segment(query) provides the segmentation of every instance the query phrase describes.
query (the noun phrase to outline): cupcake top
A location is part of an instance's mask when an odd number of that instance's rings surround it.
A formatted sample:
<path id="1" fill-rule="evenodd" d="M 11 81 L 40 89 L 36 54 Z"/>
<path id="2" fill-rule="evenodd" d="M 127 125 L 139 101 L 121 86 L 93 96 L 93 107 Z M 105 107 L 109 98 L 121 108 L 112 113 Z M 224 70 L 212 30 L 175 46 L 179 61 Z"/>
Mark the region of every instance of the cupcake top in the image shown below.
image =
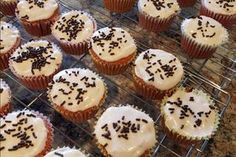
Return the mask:
<path id="1" fill-rule="evenodd" d="M 2 79 L 0 77 L 0 101 L 1 99 L 0 104 L 0 108 L 9 103 L 11 98 L 11 92 L 10 88 L 6 82 Z"/>
<path id="2" fill-rule="evenodd" d="M 59 20 L 56 21 L 52 28 L 52 34 L 59 40 L 63 42 L 70 42 L 75 43 L 82 42 L 91 38 L 93 33 L 96 28 L 95 20 L 87 13 L 83 11 L 72 11 L 65 13 L 61 16 Z"/>
<path id="3" fill-rule="evenodd" d="M 180 10 L 180 8 L 178 4 L 177 0 L 139 0 L 138 3 L 138 7 L 139 11 L 145 13 L 150 16 L 157 18 L 160 18 L 165 19 L 169 17 L 174 14 L 178 13 Z"/>
<path id="4" fill-rule="evenodd" d="M 52 74 L 58 69 L 59 69 L 60 65 L 62 62 L 62 54 L 59 48 L 54 44 L 48 41 L 44 40 L 40 40 L 36 41 L 32 41 L 25 44 L 20 47 L 14 52 L 10 58 L 9 62 L 11 70 L 16 74 L 18 75 L 27 77 L 28 76 L 40 76 L 45 75 L 43 76 L 48 76 Z"/>
<path id="5" fill-rule="evenodd" d="M 99 144 L 103 146 L 106 150 L 108 154 L 109 154 L 113 157 L 138 157 L 142 155 L 146 151 L 152 149 L 156 142 L 156 136 L 153 119 L 143 112 L 136 109 L 130 106 L 122 106 L 120 107 L 109 107 L 101 116 L 97 122 L 95 128 L 95 132 L 94 132 Z"/>
<path id="6" fill-rule="evenodd" d="M 6 53 L 15 45 L 18 38 L 20 38 L 20 34 L 18 29 L 16 27 L 9 23 L 3 22 L 5 21 L 0 21 L 0 28 L 1 26 L 0 30 L 1 31 L 0 40 L 0 54 Z"/>
<path id="7" fill-rule="evenodd" d="M 110 62 L 125 58 L 131 55 L 132 54 L 136 53 L 136 47 L 135 42 L 128 32 L 120 28 L 114 27 L 106 27 L 97 31 L 93 34 L 91 42 L 93 51 L 97 54 L 97 56 L 103 60 Z"/>
<path id="8" fill-rule="evenodd" d="M 218 124 L 218 111 L 213 102 L 207 94 L 200 90 L 195 89 L 188 93 L 185 88 L 180 88 L 171 96 L 166 99 L 164 104 L 162 104 L 162 110 L 165 120 L 165 124 L 170 130 L 174 131 L 183 136 L 189 137 L 200 138 L 204 138 L 210 136 L 215 131 Z"/>
<path id="9" fill-rule="evenodd" d="M 40 20 L 49 19 L 54 13 L 58 8 L 58 4 L 57 4 L 56 0 L 20 0 L 17 5 L 17 13 L 19 18 L 23 20 L 25 20 L 31 22 Z"/>
<path id="10" fill-rule="evenodd" d="M 137 58 L 135 62 L 135 75 L 141 79 L 146 83 L 155 87 L 160 90 L 167 90 L 172 88 L 178 84 L 181 80 L 183 76 L 184 72 L 183 67 L 181 63 L 178 58 L 171 54 L 162 50 L 156 49 L 148 49 L 140 54 Z"/>
<path id="11" fill-rule="evenodd" d="M 202 0 L 202 4 L 208 9 L 216 13 L 227 15 L 235 15 L 236 13 L 236 0 Z"/>
<path id="12" fill-rule="evenodd" d="M 64 148 L 59 148 L 55 150 L 50 152 L 46 155 L 43 157 L 86 157 L 86 155 L 79 150 L 74 148 L 66 147 L 62 147 Z"/>
<path id="13" fill-rule="evenodd" d="M 71 111 L 72 112 L 83 111 L 89 108 L 99 105 L 101 100 L 103 99 L 105 95 L 106 89 L 105 85 L 100 77 L 96 74 L 88 69 L 74 68 L 70 69 L 67 69 L 60 72 L 53 77 L 53 80 L 49 88 L 48 94 L 51 101 L 56 105 L 62 106 L 67 110 Z"/>
<path id="14" fill-rule="evenodd" d="M 39 117 L 34 113 L 28 110 L 23 110 L 25 111 L 21 111 L 13 112 L 8 114 L 4 117 L 0 119 L 1 122 L 0 127 L 0 139 L 1 143 L 0 148 L 0 154 L 4 157 L 23 157 L 21 156 L 33 157 L 37 156 L 41 151 L 45 149 L 47 138 L 47 128 L 43 119 Z"/>
<path id="15" fill-rule="evenodd" d="M 199 16 L 194 18 L 186 19 L 184 20 L 181 25 L 181 30 L 183 34 L 200 44 L 202 44 L 212 46 L 218 46 L 224 43 L 228 40 L 228 33 L 226 29 L 217 21 L 209 17 L 203 16 Z"/>

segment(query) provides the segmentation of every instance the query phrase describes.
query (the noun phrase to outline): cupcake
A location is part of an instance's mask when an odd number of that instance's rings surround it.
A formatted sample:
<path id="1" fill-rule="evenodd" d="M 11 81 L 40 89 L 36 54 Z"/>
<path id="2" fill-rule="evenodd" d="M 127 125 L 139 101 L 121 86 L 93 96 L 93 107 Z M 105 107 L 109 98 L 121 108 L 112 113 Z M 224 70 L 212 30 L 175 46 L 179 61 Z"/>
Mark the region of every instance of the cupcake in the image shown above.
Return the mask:
<path id="1" fill-rule="evenodd" d="M 134 5 L 136 1 L 137 0 L 103 0 L 105 8 L 112 12 L 121 13 L 127 12 L 131 10 Z"/>
<path id="2" fill-rule="evenodd" d="M 62 116 L 71 121 L 76 122 L 83 122 L 93 117 L 96 113 L 105 100 L 106 94 L 106 86 L 101 78 L 96 74 L 88 69 L 76 68 L 68 69 L 62 71 L 58 73 L 53 77 L 53 81 L 49 85 L 48 92 L 48 96 L 50 101 L 53 106 Z"/>
<path id="3" fill-rule="evenodd" d="M 163 125 L 165 130 L 169 136 L 177 142 L 186 143 L 194 143 L 200 140 L 207 139 L 211 138 L 215 132 L 218 126 L 219 122 L 219 115 L 218 110 L 215 105 L 211 98 L 207 94 L 200 90 L 195 89 L 191 90 L 188 90 L 184 88 L 179 88 L 174 94 L 166 98 L 163 102 L 161 108 L 161 114 L 163 118 Z"/>
<path id="4" fill-rule="evenodd" d="M 1 31 L 0 40 L 0 70 L 4 70 L 4 69 L 8 68 L 8 62 L 10 55 L 14 52 L 16 48 L 20 46 L 21 40 L 19 30 L 11 24 L 1 21 L 0 22 Z"/>
<path id="5" fill-rule="evenodd" d="M 228 35 L 227 31 L 220 23 L 213 19 L 209 17 L 203 16 L 193 17 L 195 18 L 186 19 L 184 20 L 181 25 L 182 38 L 181 39 L 181 46 L 185 53 L 189 55 L 192 58 L 207 58 L 211 57 L 214 52 L 216 51 L 217 47 L 221 45 L 227 41 L 228 39 Z"/>
<path id="6" fill-rule="evenodd" d="M 62 147 L 64 148 L 59 148 L 50 152 L 46 155 L 43 157 L 86 157 L 86 155 L 84 153 L 77 149 L 68 147 Z"/>
<path id="7" fill-rule="evenodd" d="M 208 16 L 212 18 L 213 18 L 218 21 L 222 24 L 227 27 L 231 26 L 234 23 L 236 23 L 236 0 L 201 0 L 201 4 L 200 13 L 202 15 Z"/>
<path id="8" fill-rule="evenodd" d="M 15 14 L 15 9 L 17 4 L 17 0 L 1 0 L 0 3 L 0 11 L 5 15 L 14 16 Z"/>
<path id="9" fill-rule="evenodd" d="M 150 31 L 155 32 L 160 32 L 165 30 L 169 27 L 173 20 L 177 15 L 180 11 L 180 8 L 178 4 L 177 0 L 139 0 L 138 3 L 138 7 L 139 25 L 144 28 Z"/>
<path id="10" fill-rule="evenodd" d="M 180 6 L 183 7 L 190 7 L 194 5 L 197 1 L 198 0 L 177 0 Z"/>
<path id="11" fill-rule="evenodd" d="M 60 12 L 59 10 L 59 6 L 56 0 L 43 0 L 39 1 L 27 0 L 21 0 L 17 3 L 16 14 L 16 15 L 23 26 L 28 33 L 34 36 L 43 36 L 51 34 L 51 25 L 56 21 L 59 16 Z"/>
<path id="12" fill-rule="evenodd" d="M 119 74 L 126 70 L 128 66 L 132 61 L 134 58 L 136 54 L 137 48 L 135 44 L 135 42 L 128 32 L 120 28 L 114 27 L 105 27 L 95 32 L 92 37 L 91 42 L 90 54 L 98 70 L 104 74 L 113 75 Z"/>
<path id="13" fill-rule="evenodd" d="M 93 33 L 96 29 L 96 21 L 87 13 L 83 11 L 71 11 L 66 13 L 65 13 L 56 21 L 52 27 L 52 34 L 59 42 L 63 50 L 67 53 L 75 55 L 79 55 L 84 53 L 88 51 L 88 45 L 93 34 Z"/>
<path id="14" fill-rule="evenodd" d="M 183 67 L 181 63 L 178 58 L 171 54 L 162 50 L 156 49 L 148 49 L 140 54 L 135 61 L 135 65 L 133 73 L 133 76 L 134 84 L 138 93 L 147 98 L 152 99 L 162 99 L 164 95 L 169 94 L 175 89 L 180 82 L 183 76 L 184 72 Z"/>
<path id="15" fill-rule="evenodd" d="M 41 157 L 47 153 L 51 148 L 53 135 L 53 131 L 52 126 L 48 119 L 41 114 L 37 112 L 26 110 L 18 111 L 7 114 L 6 116 L 0 119 L 1 122 L 0 127 L 0 139 L 1 143 L 0 148 L 0 153 L 2 157 Z"/>
<path id="16" fill-rule="evenodd" d="M 0 101 L 1 99 L 0 104 L 0 117 L 4 116 L 6 114 L 10 111 L 11 105 L 10 100 L 11 102 L 11 92 L 10 88 L 6 82 L 0 78 Z"/>
<path id="17" fill-rule="evenodd" d="M 17 49 L 11 56 L 9 60 L 9 66 L 12 72 L 20 79 L 23 84 L 29 88 L 34 89 L 41 89 L 46 88 L 48 84 L 52 79 L 54 74 L 55 74 L 59 71 L 61 63 L 62 63 L 62 54 L 60 50 L 55 44 L 45 40 L 37 40 L 39 41 L 34 41 L 28 42 Z"/>
<path id="18" fill-rule="evenodd" d="M 150 156 L 150 153 L 155 145 L 156 141 L 156 133 L 154 123 L 151 117 L 145 113 L 134 108 L 130 106 L 122 106 L 118 107 L 109 107 L 101 116 L 98 120 L 95 126 L 95 132 L 94 130 L 95 137 L 97 141 L 97 145 L 105 157 L 145 157 Z"/>

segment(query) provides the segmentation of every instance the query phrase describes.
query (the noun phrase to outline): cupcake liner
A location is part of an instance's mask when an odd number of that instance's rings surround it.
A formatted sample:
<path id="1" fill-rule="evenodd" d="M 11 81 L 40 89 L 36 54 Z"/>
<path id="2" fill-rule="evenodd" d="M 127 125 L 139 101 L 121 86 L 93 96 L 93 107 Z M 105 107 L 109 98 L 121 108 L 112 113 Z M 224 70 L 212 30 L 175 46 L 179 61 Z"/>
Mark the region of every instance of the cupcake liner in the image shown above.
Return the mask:
<path id="1" fill-rule="evenodd" d="M 108 86 L 104 83 L 105 89 L 105 91 L 103 97 L 100 101 L 98 105 L 87 109 L 83 111 L 81 111 L 73 112 L 66 109 L 62 106 L 59 105 L 61 104 L 55 104 L 49 94 L 51 89 L 49 87 L 47 91 L 47 96 L 49 101 L 57 112 L 58 112 L 66 119 L 75 123 L 81 123 L 94 117 L 100 108 L 104 103 L 107 96 L 107 91 L 108 93 L 107 87 Z M 104 80 L 98 75 L 99 78 L 104 82 Z M 52 86 L 51 82 L 50 84 L 49 82 L 49 86 Z"/>
<path id="2" fill-rule="evenodd" d="M 60 12 L 59 7 L 50 18 L 43 20 L 36 21 L 30 22 L 29 22 L 25 20 L 23 20 L 18 17 L 18 18 L 23 26 L 24 26 L 25 30 L 30 34 L 34 36 L 40 37 L 41 36 L 45 36 L 51 34 L 51 26 L 58 18 L 60 14 Z"/>
<path id="3" fill-rule="evenodd" d="M 122 13 L 127 12 L 131 10 L 135 3 L 135 0 L 103 0 L 105 8 L 111 11 L 111 12 Z"/>
<path id="4" fill-rule="evenodd" d="M 168 128 L 165 124 L 165 120 L 166 116 L 164 110 L 164 105 L 165 105 L 167 101 L 167 97 L 165 97 L 162 102 L 161 105 L 161 125 L 162 125 L 164 130 L 168 137 L 178 143 L 181 143 L 187 145 L 191 144 L 195 144 L 200 141 L 203 140 L 207 140 L 214 136 L 219 126 L 220 122 L 220 115 L 218 114 L 216 114 L 216 118 L 214 126 L 214 129 L 211 135 L 206 136 L 202 137 L 196 137 L 186 136 L 179 134 L 176 130 Z M 187 91 L 191 91 L 195 89 L 191 88 L 188 88 L 180 87 L 178 88 Z M 213 102 L 207 94 L 206 94 L 208 99 L 211 101 L 209 102 L 214 104 Z"/>
<path id="5" fill-rule="evenodd" d="M 9 64 L 9 63 L 8 61 L 12 53 L 20 46 L 21 42 L 21 41 L 20 37 L 18 37 L 15 44 L 13 46 L 8 52 L 1 54 L 0 55 L 0 70 L 4 70 L 4 69 L 8 68 Z"/>
<path id="6" fill-rule="evenodd" d="M 207 46 L 208 45 L 203 45 L 194 41 L 194 40 L 189 37 L 186 36 L 188 35 L 182 34 L 181 41 L 181 47 L 184 51 L 187 54 L 192 58 L 210 58 L 213 54 L 216 51 L 217 47 Z"/>
<path id="7" fill-rule="evenodd" d="M 177 0 L 180 6 L 183 7 L 190 7 L 194 5 L 197 1 L 198 0 Z"/>
<path id="8" fill-rule="evenodd" d="M 88 39 L 78 43 L 74 43 L 67 41 L 62 41 L 58 39 L 54 36 L 59 42 L 59 43 L 61 47 L 65 52 L 66 53 L 73 55 L 80 55 L 88 52 L 89 42 L 90 44 L 90 40 L 89 36 Z M 97 29 L 97 24 L 95 20 L 91 15 L 86 12 L 84 12 L 93 22 L 94 29 L 93 31 L 94 33 Z"/>
<path id="9" fill-rule="evenodd" d="M 135 56 L 135 52 L 127 57 L 119 60 L 117 61 L 111 62 L 107 62 L 103 60 L 100 59 L 93 50 L 92 47 L 89 51 L 89 52 L 94 63 L 97 69 L 102 73 L 109 75 L 116 75 L 121 73 L 125 71 L 128 67 L 130 63 L 134 60 Z"/>
<path id="10" fill-rule="evenodd" d="M 207 9 L 203 4 L 203 2 L 200 9 L 200 15 L 204 15 L 212 18 L 220 22 L 220 23 L 226 27 L 229 27 L 235 23 L 236 23 L 236 14 L 232 15 L 226 15 L 218 13 L 214 13 L 213 11 Z"/>
<path id="11" fill-rule="evenodd" d="M 175 87 L 174 87 L 168 90 L 160 90 L 153 86 L 154 85 L 149 85 L 146 83 L 141 79 L 137 76 L 136 75 L 134 71 L 133 72 L 133 79 L 136 90 L 138 93 L 146 98 L 156 100 L 160 100 L 166 95 L 171 95 L 179 85 L 178 83 Z"/>
<path id="12" fill-rule="evenodd" d="M 96 138 L 95 137 L 95 142 L 97 146 L 101 152 L 105 157 L 111 157 L 110 153 L 109 155 L 108 153 L 103 145 L 102 145 L 98 142 Z M 145 151 L 140 157 L 150 157 L 151 155 L 154 151 L 155 150 L 155 146 L 156 144 L 152 147 L 154 148 L 152 148 L 150 149 Z M 124 105 L 120 104 L 118 107 L 126 106 L 130 106 L 137 110 L 138 110 L 147 114 L 146 112 L 136 106 L 130 105 L 128 104 Z M 103 111 L 96 115 L 96 122 L 95 120 L 94 129 L 96 125 L 98 120 L 106 109 L 103 109 Z M 157 144 L 158 140 L 157 140 L 158 138 L 158 130 L 156 124 L 155 126 L 155 122 L 154 125 L 156 133 L 156 142 Z M 114 104 L 109 107 L 116 106 L 117 106 L 117 105 Z M 93 133 L 94 135 L 96 134 L 94 133 Z"/>
<path id="13" fill-rule="evenodd" d="M 15 11 L 17 3 L 15 2 L 1 1 L 0 2 L 0 10 L 4 15 L 15 16 Z"/>
<path id="14" fill-rule="evenodd" d="M 11 111 L 11 105 L 12 104 L 8 103 L 4 105 L 0 108 L 0 117 L 2 117 Z"/>
<path id="15" fill-rule="evenodd" d="M 176 16 L 176 14 L 172 15 L 169 17 L 164 19 L 156 17 L 153 17 L 142 12 L 139 12 L 138 16 L 139 18 L 139 25 L 145 29 L 146 29 L 153 32 L 158 32 L 165 31 L 169 27 Z"/>

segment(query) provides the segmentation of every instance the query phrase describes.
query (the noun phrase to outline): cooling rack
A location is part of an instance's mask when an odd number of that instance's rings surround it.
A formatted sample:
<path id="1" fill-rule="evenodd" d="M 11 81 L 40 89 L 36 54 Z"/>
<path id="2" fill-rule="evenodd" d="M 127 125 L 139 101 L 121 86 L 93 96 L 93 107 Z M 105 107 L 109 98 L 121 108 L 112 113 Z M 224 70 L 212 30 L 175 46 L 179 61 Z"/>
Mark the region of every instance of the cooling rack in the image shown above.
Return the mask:
<path id="1" fill-rule="evenodd" d="M 138 51 L 140 52 L 149 48 L 159 48 L 170 52 L 178 56 L 185 66 L 185 76 L 182 82 L 181 86 L 192 87 L 203 90 L 212 96 L 212 98 L 220 109 L 221 118 L 231 101 L 231 96 L 226 90 L 231 81 L 235 77 L 236 69 L 236 28 L 235 24 L 230 32 L 230 39 L 228 43 L 219 48 L 212 58 L 203 60 L 197 60 L 191 59 L 184 55 L 180 47 L 180 38 L 181 36 L 179 27 L 182 20 L 187 17 L 197 15 L 199 6 L 199 2 L 192 8 L 184 9 L 171 26 L 170 29 L 165 32 L 158 34 L 151 33 L 140 28 L 137 24 L 137 7 L 135 6 L 133 10 L 127 13 L 121 15 L 111 13 L 104 9 L 101 0 L 59 0 L 61 12 L 64 12 L 75 9 L 82 9 L 93 15 L 97 21 L 99 29 L 106 26 L 116 26 L 121 27 L 130 32 L 135 39 L 138 47 Z M 57 113 L 51 106 L 47 99 L 46 90 L 35 91 L 27 88 L 19 82 L 19 80 L 11 73 L 9 69 L 0 72 L 0 77 L 6 80 L 13 92 L 13 110 L 26 109 L 28 108 L 39 111 L 50 118 L 53 125 L 55 135 L 53 147 L 74 146 L 81 148 L 93 156 L 96 157 L 102 156 L 100 152 L 97 148 L 93 136 L 93 128 L 96 117 L 87 122 L 80 124 L 76 124 L 66 120 Z M 209 141 L 205 140 L 194 145 L 181 145 L 168 138 L 162 129 L 160 122 L 160 115 L 159 106 L 160 102 L 147 100 L 136 94 L 132 83 L 131 66 L 124 73 L 116 76 L 101 75 L 104 79 L 108 87 L 108 96 L 105 103 L 102 107 L 99 112 L 101 112 L 108 107 L 115 104 L 131 104 L 136 106 L 143 110 L 153 118 L 158 129 L 158 141 L 152 155 L 153 157 L 160 156 L 197 156 L 201 156 Z M 62 69 L 77 67 L 85 67 L 97 72 L 88 54 L 80 56 L 72 56 L 64 54 Z M 37 39 L 27 34 L 18 22 L 16 18 L 12 17 L 3 17 L 3 19 L 16 26 L 20 29 L 23 43 L 33 38 Z M 47 36 L 42 38 L 55 42 L 52 36 Z"/>

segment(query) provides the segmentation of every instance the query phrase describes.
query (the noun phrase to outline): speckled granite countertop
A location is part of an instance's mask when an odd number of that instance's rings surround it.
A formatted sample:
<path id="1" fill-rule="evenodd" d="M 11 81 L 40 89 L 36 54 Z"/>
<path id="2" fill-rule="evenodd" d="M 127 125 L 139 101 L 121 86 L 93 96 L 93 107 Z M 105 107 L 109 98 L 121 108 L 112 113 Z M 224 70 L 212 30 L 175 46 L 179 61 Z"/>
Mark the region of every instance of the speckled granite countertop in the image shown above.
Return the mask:
<path id="1" fill-rule="evenodd" d="M 219 105 L 222 110 L 226 104 L 229 97 L 228 93 L 222 91 L 228 91 L 232 96 L 232 100 L 230 105 L 227 109 L 221 122 L 220 128 L 215 137 L 210 141 L 202 155 L 207 157 L 211 156 L 218 157 L 232 157 L 236 156 L 236 84 L 235 76 L 236 72 L 235 62 L 236 58 L 236 24 L 230 29 L 230 42 L 219 48 L 212 58 L 208 60 L 190 60 L 183 54 L 180 48 L 180 23 L 186 17 L 194 16 L 198 14 L 199 3 L 192 8 L 183 9 L 180 15 L 173 23 L 168 31 L 158 34 L 150 33 L 140 28 L 137 24 L 137 6 L 131 12 L 121 15 L 112 15 L 107 11 L 103 7 L 101 0 L 59 0 L 61 2 L 61 11 L 64 12 L 73 9 L 82 9 L 89 12 L 97 20 L 99 28 L 112 25 L 121 27 L 129 31 L 135 39 L 139 48 L 139 52 L 148 48 L 160 48 L 175 54 L 185 63 L 188 70 L 185 85 L 202 89 L 207 91 L 213 96 L 220 96 L 215 98 L 220 101 Z M 53 147 L 64 146 L 66 145 L 79 147 L 85 150 L 95 157 L 102 156 L 96 147 L 95 142 L 92 137 L 93 126 L 96 118 L 82 124 L 75 124 L 65 120 L 52 108 L 46 97 L 46 91 L 33 91 L 28 89 L 21 85 L 17 78 L 8 69 L 0 72 L 0 76 L 6 80 L 12 89 L 13 93 L 13 106 L 14 110 L 21 109 L 28 107 L 32 109 L 40 111 L 50 118 L 53 124 L 55 131 L 55 135 Z M 191 146 L 183 146 L 168 139 L 162 130 L 159 123 L 159 109 L 158 105 L 160 102 L 145 100 L 140 96 L 135 93 L 131 73 L 131 67 L 125 73 L 115 76 L 103 76 L 108 86 L 108 97 L 100 112 L 112 104 L 116 104 L 125 103 L 134 104 L 148 113 L 156 120 L 156 124 L 159 129 L 159 134 L 158 143 L 155 156 L 195 156 L 201 148 L 201 142 L 191 149 Z M 88 67 L 96 71 L 89 55 L 85 55 L 78 57 L 65 55 L 62 69 L 73 67 Z M 19 23 L 15 18 L 4 18 L 3 20 L 9 21 L 19 28 L 24 42 L 34 37 L 26 33 Z M 51 35 L 43 38 L 54 41 Z"/>

